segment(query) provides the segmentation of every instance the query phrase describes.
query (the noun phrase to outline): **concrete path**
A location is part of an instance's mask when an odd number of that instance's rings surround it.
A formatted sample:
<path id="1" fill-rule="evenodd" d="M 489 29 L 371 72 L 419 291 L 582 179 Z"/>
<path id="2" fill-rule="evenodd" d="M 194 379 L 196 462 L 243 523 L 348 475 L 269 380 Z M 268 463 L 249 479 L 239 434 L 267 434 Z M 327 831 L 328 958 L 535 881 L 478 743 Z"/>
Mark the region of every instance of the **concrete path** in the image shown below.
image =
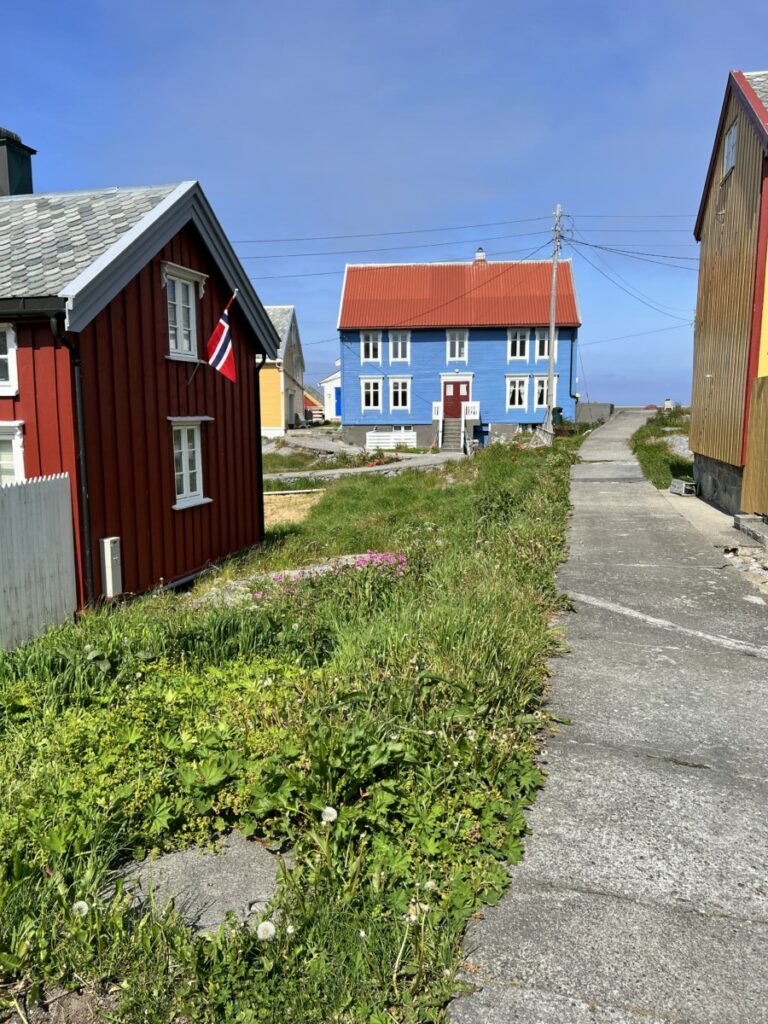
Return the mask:
<path id="1" fill-rule="evenodd" d="M 332 480 L 349 476 L 366 475 L 374 475 L 393 476 L 409 470 L 420 470 L 427 471 L 439 468 L 450 462 L 459 461 L 466 457 L 462 452 L 443 451 L 432 454 L 407 455 L 403 458 L 403 453 L 397 453 L 399 461 L 371 467 L 366 466 L 336 469 L 295 471 L 264 474 L 264 480 L 288 481 L 297 479 Z"/>
<path id="2" fill-rule="evenodd" d="M 717 549 L 645 480 L 624 442 L 644 420 L 643 412 L 624 412 L 596 431 L 582 448 L 584 463 L 573 468 L 571 558 L 560 574 L 560 588 L 573 597 L 575 613 L 566 618 L 571 653 L 553 663 L 552 709 L 573 721 L 562 727 L 544 756 L 549 779 L 529 817 L 531 829 L 524 862 L 512 871 L 512 887 L 499 906 L 486 910 L 466 937 L 466 978 L 478 991 L 453 1003 L 449 1019 L 466 1024 L 766 1024 L 768 1012 L 768 609 Z"/>

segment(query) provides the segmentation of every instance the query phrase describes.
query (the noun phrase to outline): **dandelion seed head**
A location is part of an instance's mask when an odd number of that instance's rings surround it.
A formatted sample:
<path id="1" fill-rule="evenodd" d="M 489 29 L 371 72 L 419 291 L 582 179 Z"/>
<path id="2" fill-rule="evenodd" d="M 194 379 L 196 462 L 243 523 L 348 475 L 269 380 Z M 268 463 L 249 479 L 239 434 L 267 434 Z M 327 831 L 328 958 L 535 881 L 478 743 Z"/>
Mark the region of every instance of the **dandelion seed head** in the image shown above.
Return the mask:
<path id="1" fill-rule="evenodd" d="M 366 930 L 362 929 L 359 931 L 359 935 L 361 939 L 365 939 L 367 936 Z"/>
<path id="2" fill-rule="evenodd" d="M 73 903 L 71 910 L 74 915 L 82 918 L 87 916 L 89 912 L 89 905 L 84 900 L 78 900 Z"/>
<path id="3" fill-rule="evenodd" d="M 286 928 L 286 934 L 290 936 L 291 936 L 295 934 L 295 927 L 292 925 L 288 925 Z"/>
<path id="4" fill-rule="evenodd" d="M 321 814 L 321 820 L 323 824 L 330 824 L 336 821 L 338 817 L 338 813 L 336 809 L 331 806 L 325 806 Z"/>
<path id="5" fill-rule="evenodd" d="M 267 920 L 260 923 L 257 928 L 257 938 L 261 941 L 268 942 L 274 939 L 276 931 L 275 925 L 271 921 Z"/>
<path id="6" fill-rule="evenodd" d="M 437 887 L 437 883 L 433 880 L 429 879 L 424 885 L 424 889 L 428 891 L 434 891 Z"/>

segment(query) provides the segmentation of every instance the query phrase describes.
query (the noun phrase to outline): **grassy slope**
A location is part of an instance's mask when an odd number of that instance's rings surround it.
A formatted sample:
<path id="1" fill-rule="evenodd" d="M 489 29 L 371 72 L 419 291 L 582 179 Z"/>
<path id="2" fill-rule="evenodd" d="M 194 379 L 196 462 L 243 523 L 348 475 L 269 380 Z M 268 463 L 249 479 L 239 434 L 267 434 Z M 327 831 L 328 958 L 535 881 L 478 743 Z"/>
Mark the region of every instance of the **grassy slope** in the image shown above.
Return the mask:
<path id="1" fill-rule="evenodd" d="M 669 488 L 672 478 L 692 480 L 692 461 L 671 452 L 664 439 L 673 435 L 663 428 L 674 428 L 675 433 L 685 435 L 689 432 L 690 410 L 683 408 L 677 408 L 669 412 L 658 412 L 642 427 L 633 436 L 630 443 L 632 450 L 637 457 L 645 476 L 659 489 Z"/>
<path id="2" fill-rule="evenodd" d="M 385 564 L 280 589 L 267 601 L 255 596 L 233 610 L 195 609 L 178 596 L 151 597 L 112 613 L 98 613 L 0 659 L 0 771 L 8 782 L 0 799 L 0 973 L 12 992 L 57 983 L 117 986 L 124 1021 L 254 1021 L 441 1021 L 466 921 L 479 903 L 497 898 L 508 878 L 502 861 L 517 859 L 525 826 L 522 812 L 541 780 L 532 759 L 547 659 L 558 647 L 548 621 L 557 604 L 552 571 L 563 556 L 570 457 L 568 442 L 554 451 L 519 452 L 497 447 L 442 473 L 348 480 L 330 489 L 303 525 L 274 536 L 267 551 L 239 565 L 241 571 L 300 564 L 341 551 L 400 550 L 409 558 L 405 573 Z M 228 930 L 210 942 L 195 942 L 174 915 L 133 911 L 120 894 L 104 897 L 107 873 L 134 853 L 213 837 L 236 824 L 250 834 L 288 837 L 297 865 L 281 886 L 276 941 L 262 944 L 247 930 Z M 330 804 L 339 819 L 323 828 L 320 813 Z M 89 904 L 84 918 L 71 911 L 78 899 Z"/>

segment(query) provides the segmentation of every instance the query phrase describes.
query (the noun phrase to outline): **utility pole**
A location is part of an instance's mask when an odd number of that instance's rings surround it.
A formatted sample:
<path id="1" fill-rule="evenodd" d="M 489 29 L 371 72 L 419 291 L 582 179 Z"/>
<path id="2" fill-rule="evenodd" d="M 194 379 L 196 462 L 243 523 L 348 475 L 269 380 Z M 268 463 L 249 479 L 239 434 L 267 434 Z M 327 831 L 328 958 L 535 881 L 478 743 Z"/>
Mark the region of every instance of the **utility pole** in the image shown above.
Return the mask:
<path id="1" fill-rule="evenodd" d="M 554 437 L 553 410 L 554 402 L 555 352 L 556 324 L 557 274 L 561 240 L 561 207 L 558 202 L 555 210 L 554 217 L 553 247 L 548 345 L 547 409 L 545 421 L 536 431 L 533 442 L 537 446 L 545 445 L 551 447 Z"/>

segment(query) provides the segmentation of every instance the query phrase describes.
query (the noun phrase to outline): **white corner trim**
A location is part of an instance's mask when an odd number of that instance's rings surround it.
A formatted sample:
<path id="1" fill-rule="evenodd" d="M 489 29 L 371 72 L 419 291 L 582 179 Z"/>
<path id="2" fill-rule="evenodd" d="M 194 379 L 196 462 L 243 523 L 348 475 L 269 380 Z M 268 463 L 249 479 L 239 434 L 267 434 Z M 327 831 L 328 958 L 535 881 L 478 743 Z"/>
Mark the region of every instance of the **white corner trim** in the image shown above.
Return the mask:
<path id="1" fill-rule="evenodd" d="M 172 510 L 177 511 L 212 503 L 213 499 L 209 497 L 194 497 L 187 499 L 182 499 L 178 501 L 172 506 Z"/>

